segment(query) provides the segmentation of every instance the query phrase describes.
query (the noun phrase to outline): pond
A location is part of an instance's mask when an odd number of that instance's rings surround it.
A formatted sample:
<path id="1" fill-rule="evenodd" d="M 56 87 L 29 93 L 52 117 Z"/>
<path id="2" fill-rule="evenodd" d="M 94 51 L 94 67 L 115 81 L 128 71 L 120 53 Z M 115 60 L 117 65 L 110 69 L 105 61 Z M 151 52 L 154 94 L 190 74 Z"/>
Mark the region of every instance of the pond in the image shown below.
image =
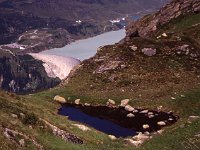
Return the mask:
<path id="1" fill-rule="evenodd" d="M 133 136 L 137 134 L 137 132 L 146 132 L 144 131 L 153 132 L 159 130 L 163 127 L 166 126 L 170 125 L 176 122 L 178 118 L 179 117 L 175 116 L 171 113 L 162 112 L 154 111 L 149 110 L 135 109 L 134 115 L 133 119 L 126 116 L 131 113 L 130 112 L 125 110 L 124 107 L 118 107 L 96 106 L 89 106 L 70 104 L 64 104 L 59 110 L 58 114 L 60 115 L 67 116 L 69 120 L 76 121 L 80 123 L 82 123 L 98 130 L 109 135 L 113 135 L 117 137 L 124 137 Z M 166 124 L 161 126 L 157 124 L 157 123 L 162 121 Z M 149 128 L 145 129 L 142 126 L 146 124 L 150 125 L 149 126 Z M 154 117 L 149 118 L 149 114 Z"/>

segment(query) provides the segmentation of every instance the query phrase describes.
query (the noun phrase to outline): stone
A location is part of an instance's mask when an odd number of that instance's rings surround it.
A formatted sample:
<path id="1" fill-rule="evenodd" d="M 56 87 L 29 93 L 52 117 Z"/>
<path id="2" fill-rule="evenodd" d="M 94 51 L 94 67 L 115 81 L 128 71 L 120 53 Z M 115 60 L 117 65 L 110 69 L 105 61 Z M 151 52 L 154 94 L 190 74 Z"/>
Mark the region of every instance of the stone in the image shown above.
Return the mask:
<path id="1" fill-rule="evenodd" d="M 20 113 L 21 118 L 24 118 L 25 116 L 25 114 L 24 113 Z"/>
<path id="2" fill-rule="evenodd" d="M 125 108 L 125 110 L 130 112 L 134 111 L 134 108 L 132 106 L 128 105 L 126 105 Z"/>
<path id="3" fill-rule="evenodd" d="M 183 98 L 186 96 L 184 95 L 179 95 Z"/>
<path id="4" fill-rule="evenodd" d="M 109 99 L 108 102 L 108 104 L 115 105 L 115 101 L 111 99 Z"/>
<path id="5" fill-rule="evenodd" d="M 127 114 L 128 119 L 129 118 L 131 118 L 135 117 L 135 115 L 131 113 Z"/>
<path id="6" fill-rule="evenodd" d="M 134 51 L 135 51 L 139 48 L 135 45 L 131 45 L 133 46 L 128 46 Z"/>
<path id="7" fill-rule="evenodd" d="M 131 112 L 136 113 L 140 112 L 136 109 L 135 109 Z"/>
<path id="8" fill-rule="evenodd" d="M 175 97 L 171 97 L 172 101 L 173 100 L 177 99 Z"/>
<path id="9" fill-rule="evenodd" d="M 83 104 L 86 106 L 90 106 L 90 104 L 88 103 Z"/>
<path id="10" fill-rule="evenodd" d="M 128 106 L 128 104 L 130 100 L 128 99 L 123 99 L 125 100 L 121 100 L 121 102 L 120 106 L 125 107 L 127 104 Z"/>
<path id="11" fill-rule="evenodd" d="M 167 37 L 167 34 L 165 33 L 162 34 L 163 37 Z"/>
<path id="12" fill-rule="evenodd" d="M 77 127 L 83 131 L 87 131 L 91 129 L 87 127 L 87 126 L 79 124 L 72 124 Z"/>
<path id="13" fill-rule="evenodd" d="M 148 112 L 148 115 L 153 115 L 155 113 L 151 112 Z"/>
<path id="14" fill-rule="evenodd" d="M 200 116 L 189 116 L 189 120 L 193 121 L 199 119 L 200 119 Z"/>
<path id="15" fill-rule="evenodd" d="M 80 99 L 77 99 L 73 102 L 77 105 L 81 104 L 80 103 Z"/>
<path id="16" fill-rule="evenodd" d="M 139 141 L 143 141 L 149 139 L 151 137 L 148 135 L 146 135 L 140 132 L 139 133 L 139 134 L 133 137 L 133 139 Z"/>
<path id="17" fill-rule="evenodd" d="M 157 133 L 159 134 L 161 134 L 165 131 L 163 130 L 158 130 Z"/>
<path id="18" fill-rule="evenodd" d="M 144 110 L 139 113 L 141 113 L 145 114 L 148 113 L 148 110 Z"/>
<path id="19" fill-rule="evenodd" d="M 151 48 L 143 48 L 142 50 L 143 54 L 147 55 L 148 56 L 152 56 L 156 55 L 156 51 L 158 50 Z"/>
<path id="20" fill-rule="evenodd" d="M 19 117 L 15 114 L 11 114 L 12 117 L 17 119 Z"/>
<path id="21" fill-rule="evenodd" d="M 157 121 L 157 125 L 164 126 L 167 124 L 163 121 L 159 121 L 158 123 Z"/>
<path id="22" fill-rule="evenodd" d="M 143 142 L 141 141 L 136 141 L 132 139 L 125 139 L 125 143 L 126 141 L 127 143 L 137 147 L 141 145 Z"/>
<path id="23" fill-rule="evenodd" d="M 148 118 L 154 118 L 154 115 L 148 115 Z"/>
<path id="24" fill-rule="evenodd" d="M 108 137 L 112 140 L 116 140 L 117 138 L 113 135 L 108 135 Z"/>
<path id="25" fill-rule="evenodd" d="M 148 124 L 144 124 L 143 127 L 143 129 L 148 129 L 150 126 Z"/>
<path id="26" fill-rule="evenodd" d="M 22 147 L 26 146 L 25 145 L 25 141 L 26 140 L 23 139 L 19 140 L 19 145 Z"/>
<path id="27" fill-rule="evenodd" d="M 54 98 L 54 101 L 56 101 L 60 103 L 67 103 L 66 99 L 58 95 L 57 94 Z"/>

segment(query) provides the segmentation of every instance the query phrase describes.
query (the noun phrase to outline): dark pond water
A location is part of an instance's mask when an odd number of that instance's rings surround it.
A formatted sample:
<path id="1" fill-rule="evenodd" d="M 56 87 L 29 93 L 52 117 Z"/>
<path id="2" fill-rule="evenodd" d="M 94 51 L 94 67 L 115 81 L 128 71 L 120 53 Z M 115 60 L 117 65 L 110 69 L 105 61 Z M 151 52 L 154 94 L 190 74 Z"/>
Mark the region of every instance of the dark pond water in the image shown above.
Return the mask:
<path id="1" fill-rule="evenodd" d="M 124 137 L 136 135 L 136 133 L 135 131 L 128 128 L 125 128 L 118 125 L 108 120 L 103 119 L 86 114 L 77 108 L 76 108 L 72 106 L 64 106 L 59 110 L 59 114 L 61 115 L 68 116 L 69 119 L 73 121 L 77 121 L 88 125 L 98 130 L 107 134 L 116 136 L 117 137 Z"/>
<path id="2" fill-rule="evenodd" d="M 138 111 L 134 112 L 130 112 L 125 110 L 124 107 L 118 107 L 96 106 L 89 106 L 77 105 L 70 103 L 68 104 L 62 105 L 58 112 L 59 115 L 68 116 L 68 119 L 82 123 L 94 128 L 109 135 L 113 135 L 117 137 L 122 137 L 133 136 L 137 134 L 137 132 L 146 132 L 144 131 L 153 132 L 159 130 L 165 126 L 168 126 L 173 124 L 178 120 L 178 116 L 173 115 L 173 113 L 164 112 L 160 111 L 148 110 L 148 112 L 144 114 L 144 109 L 135 109 Z M 165 125 L 160 126 L 158 123 L 159 121 L 165 122 Z M 133 118 L 126 117 L 130 113 L 134 114 Z M 149 125 L 149 128 L 144 129 L 142 125 L 147 125 L 145 124 Z M 153 116 L 154 117 L 150 117 L 148 116 Z"/>

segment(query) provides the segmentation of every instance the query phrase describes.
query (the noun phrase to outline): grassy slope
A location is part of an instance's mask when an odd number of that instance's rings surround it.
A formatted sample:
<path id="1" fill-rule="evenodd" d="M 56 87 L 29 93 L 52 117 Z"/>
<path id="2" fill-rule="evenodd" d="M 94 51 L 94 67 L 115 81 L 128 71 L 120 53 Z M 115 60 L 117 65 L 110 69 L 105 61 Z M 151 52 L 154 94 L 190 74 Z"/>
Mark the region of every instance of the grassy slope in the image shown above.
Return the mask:
<path id="1" fill-rule="evenodd" d="M 200 115 L 200 87 L 197 85 L 184 93 L 181 89 L 177 94 L 172 95 L 176 97 L 174 101 L 167 97 L 151 99 L 135 99 L 134 95 L 139 93 L 131 92 L 124 92 L 123 95 L 114 92 L 112 93 L 107 92 L 98 94 L 91 92 L 88 95 L 84 92 L 89 90 L 81 91 L 77 84 L 80 84 L 80 79 L 69 86 L 54 89 L 32 95 L 24 96 L 16 96 L 12 94 L 5 94 L 4 92 L 0 92 L 0 104 L 1 108 L 0 112 L 1 116 L 0 121 L 1 125 L 14 129 L 33 137 L 47 149 L 119 149 L 137 149 L 131 146 L 124 146 L 122 138 L 115 141 L 111 141 L 108 136 L 95 130 L 84 132 L 78 129 L 72 125 L 73 122 L 68 120 L 64 117 L 56 115 L 57 110 L 60 106 L 52 100 L 54 96 L 58 94 L 66 98 L 70 97 L 70 101 L 80 97 L 82 102 L 99 103 L 105 104 L 108 98 L 114 98 L 118 104 L 122 98 L 133 98 L 130 104 L 136 107 L 140 107 L 154 109 L 162 105 L 164 110 L 169 111 L 171 110 L 180 116 L 180 120 L 175 124 L 166 128 L 162 135 L 157 135 L 152 139 L 144 143 L 139 149 L 160 150 L 177 150 L 182 149 L 191 150 L 200 149 L 200 137 L 194 135 L 200 134 L 200 119 L 189 123 L 188 118 L 191 115 Z M 18 114 L 21 112 L 29 114 L 32 112 L 38 117 L 45 119 L 57 126 L 70 132 L 84 139 L 85 143 L 84 145 L 76 145 L 69 142 L 65 142 L 59 138 L 52 135 L 52 133 L 47 130 L 41 130 L 37 124 L 31 129 L 26 125 L 24 125 L 20 119 L 15 119 L 11 117 L 11 113 Z M 12 143 L 5 139 L 1 133 L 0 135 L 0 149 L 15 149 Z M 33 149 L 34 147 L 31 143 L 23 149 Z M 83 82 L 86 78 L 86 76 L 82 76 L 83 88 L 87 82 Z M 181 93 L 185 95 L 185 97 L 180 97 Z M 190 85 L 194 84 L 193 79 Z M 192 77 L 187 76 L 189 80 Z M 187 82 L 183 85 L 187 86 Z M 2 127 L 0 127 L 0 131 L 2 131 Z M 196 42 L 199 42 L 198 37 Z M 98 82 L 97 85 L 101 85 Z"/>

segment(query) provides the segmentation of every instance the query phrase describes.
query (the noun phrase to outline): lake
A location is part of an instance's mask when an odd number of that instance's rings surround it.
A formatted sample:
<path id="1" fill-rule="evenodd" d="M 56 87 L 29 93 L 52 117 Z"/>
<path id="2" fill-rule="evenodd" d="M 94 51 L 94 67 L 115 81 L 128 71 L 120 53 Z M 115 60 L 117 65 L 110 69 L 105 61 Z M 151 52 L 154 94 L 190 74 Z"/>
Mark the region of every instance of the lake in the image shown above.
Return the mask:
<path id="1" fill-rule="evenodd" d="M 87 59 L 95 55 L 97 51 L 98 47 L 108 45 L 114 44 L 118 42 L 125 37 L 125 29 L 120 29 L 122 30 L 108 32 L 97 36 L 86 39 L 76 41 L 72 43 L 61 48 L 58 48 L 47 50 L 40 53 L 47 54 L 49 54 L 63 56 L 71 57 L 76 58 L 82 61 L 82 60 Z"/>

